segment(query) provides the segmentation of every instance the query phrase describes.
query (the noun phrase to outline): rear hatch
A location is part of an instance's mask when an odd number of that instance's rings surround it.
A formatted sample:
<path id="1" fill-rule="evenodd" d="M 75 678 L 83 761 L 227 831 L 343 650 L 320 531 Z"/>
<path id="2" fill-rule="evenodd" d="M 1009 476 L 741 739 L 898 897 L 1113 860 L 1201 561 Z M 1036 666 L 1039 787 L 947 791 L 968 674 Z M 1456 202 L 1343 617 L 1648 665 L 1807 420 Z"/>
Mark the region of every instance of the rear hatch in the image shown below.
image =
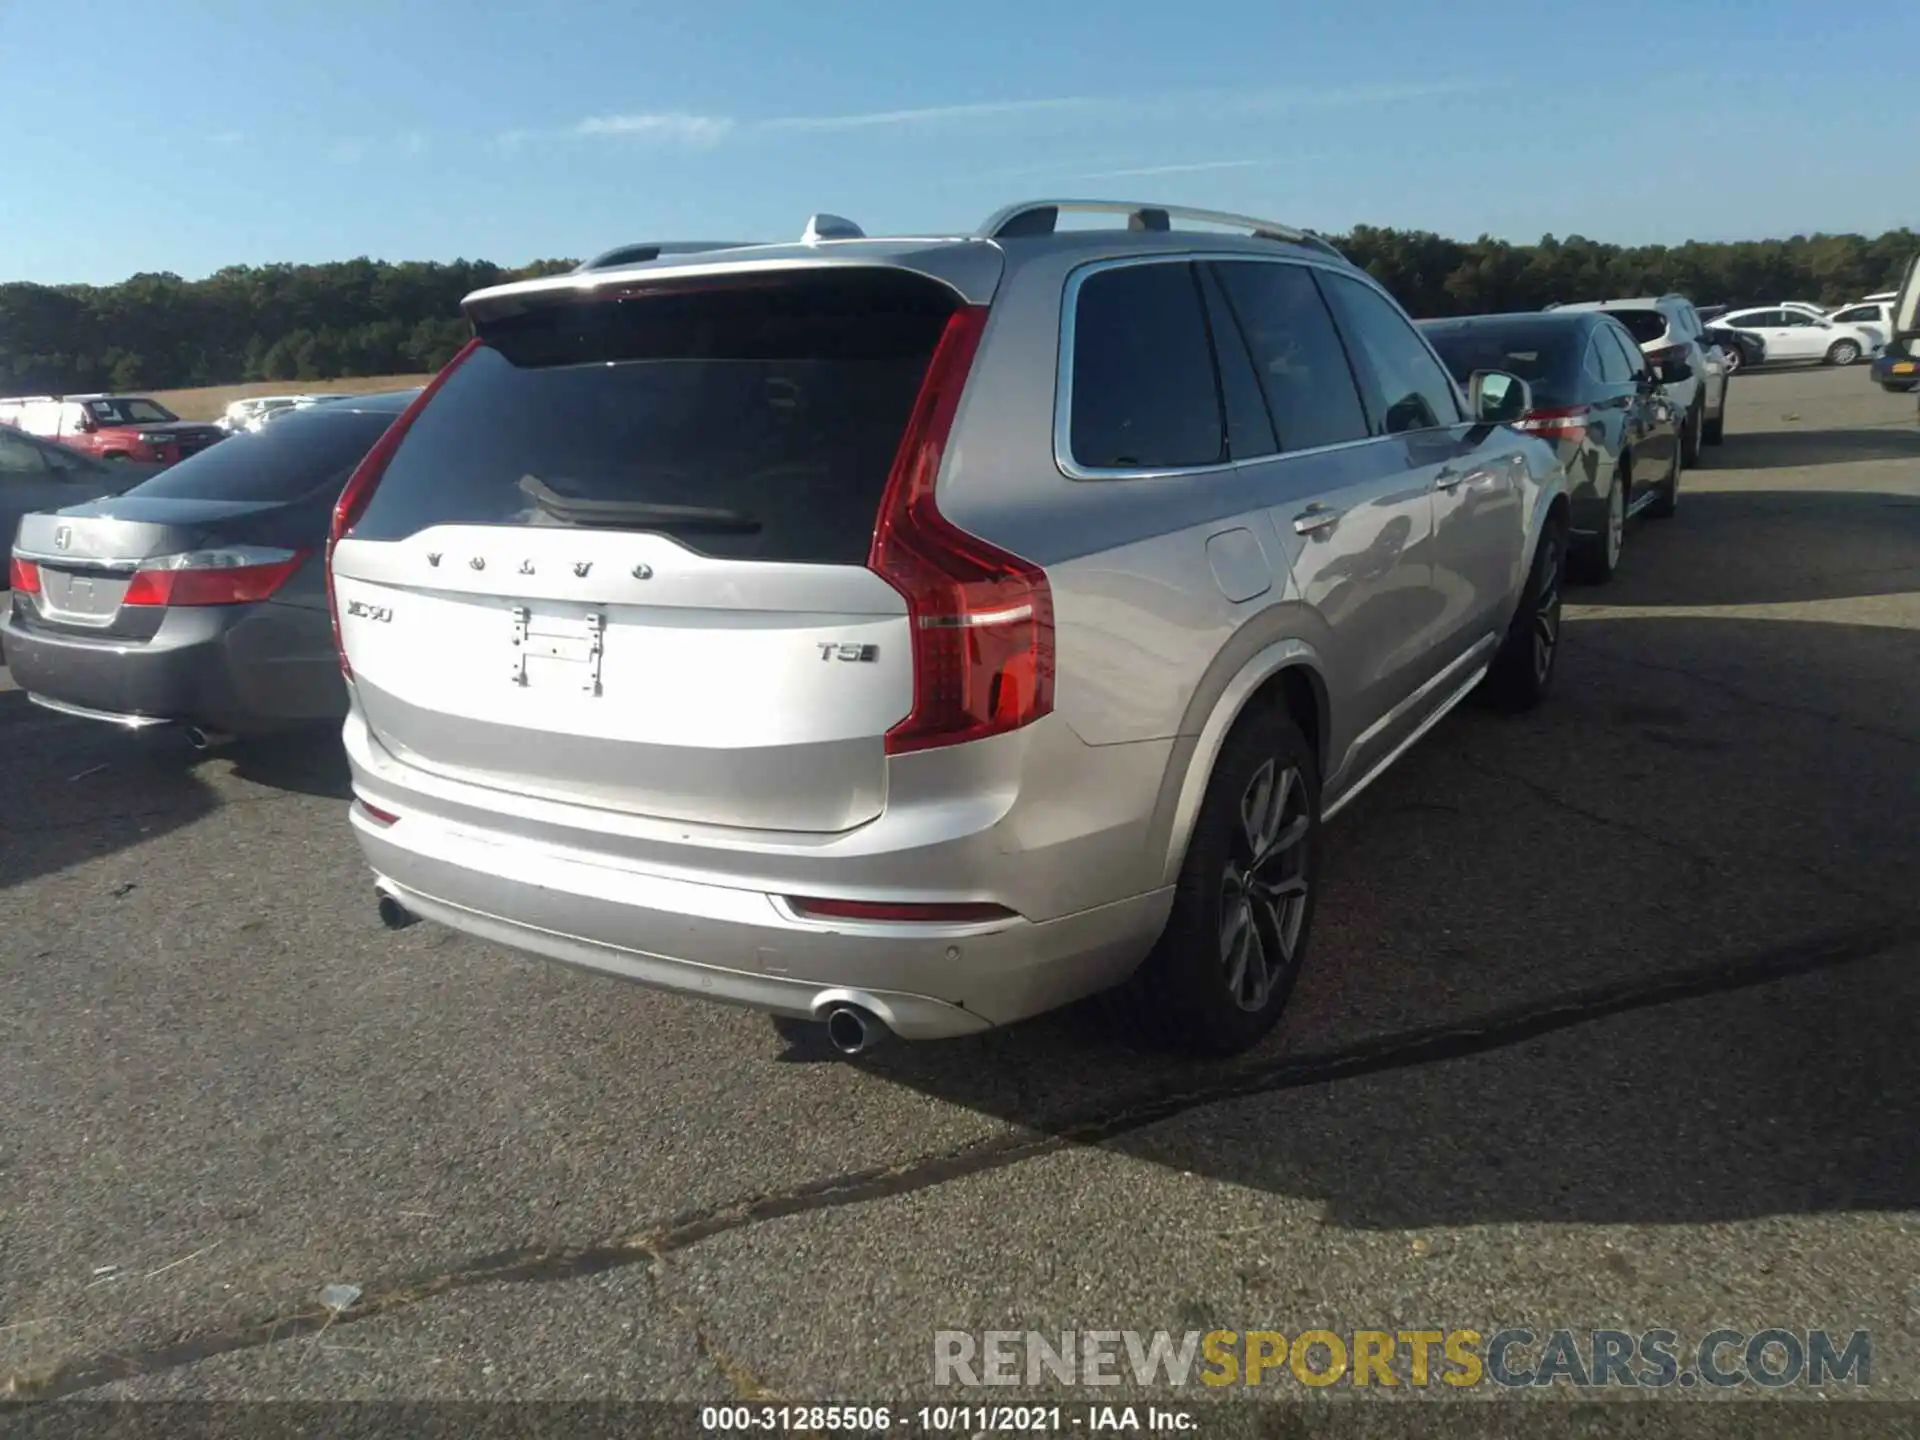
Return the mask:
<path id="1" fill-rule="evenodd" d="M 1663 346 L 1668 342 L 1669 328 L 1666 316 L 1656 309 L 1640 307 L 1609 307 L 1606 313 L 1625 327 L 1644 350 Z"/>
<path id="2" fill-rule="evenodd" d="M 882 494 L 931 357 L 960 301 L 946 286 L 903 268 L 850 266 L 762 272 L 590 299 L 567 295 L 491 322 L 418 413 L 332 557 L 335 604 L 359 708 L 377 742 L 408 765 L 473 783 L 641 815 L 724 826 L 814 832 L 842 831 L 878 816 L 885 803 L 885 733 L 915 707 L 907 601 L 867 565 Z"/>
<path id="3" fill-rule="evenodd" d="M 324 424 L 304 423 L 272 435 L 242 435 L 150 478 L 122 494 L 22 518 L 13 553 L 32 567 L 30 585 L 15 585 L 15 618 L 28 628 L 137 643 L 155 635 L 169 605 L 241 602 L 268 598 L 324 544 L 327 513 L 350 472 L 396 416 L 392 410 L 332 412 Z"/>

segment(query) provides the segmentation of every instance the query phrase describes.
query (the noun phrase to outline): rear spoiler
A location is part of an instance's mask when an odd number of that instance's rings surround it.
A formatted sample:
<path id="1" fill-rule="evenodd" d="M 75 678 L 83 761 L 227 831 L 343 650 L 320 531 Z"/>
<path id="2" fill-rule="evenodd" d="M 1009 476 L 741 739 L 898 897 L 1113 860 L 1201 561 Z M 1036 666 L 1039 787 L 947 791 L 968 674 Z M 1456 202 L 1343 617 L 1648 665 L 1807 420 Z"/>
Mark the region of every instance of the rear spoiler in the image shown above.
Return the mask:
<path id="1" fill-rule="evenodd" d="M 616 247 L 578 265 L 570 273 L 577 274 L 650 262 L 664 256 L 673 256 L 749 247 L 756 242 L 667 241 L 663 242 L 636 242 Z"/>

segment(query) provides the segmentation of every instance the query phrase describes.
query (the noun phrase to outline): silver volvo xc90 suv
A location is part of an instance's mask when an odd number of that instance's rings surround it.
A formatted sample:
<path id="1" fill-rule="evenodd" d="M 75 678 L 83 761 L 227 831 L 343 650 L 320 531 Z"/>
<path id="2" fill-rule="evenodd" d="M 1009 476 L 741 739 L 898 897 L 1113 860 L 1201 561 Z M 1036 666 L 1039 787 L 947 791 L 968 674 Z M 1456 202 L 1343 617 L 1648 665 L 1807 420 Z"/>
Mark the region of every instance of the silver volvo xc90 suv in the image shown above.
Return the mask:
<path id="1" fill-rule="evenodd" d="M 869 238 L 840 218 L 816 216 L 800 243 L 707 249 L 481 290 L 464 302 L 476 337 L 395 424 L 349 483 L 335 516 L 328 571 L 351 707 L 352 818 L 390 926 L 420 918 L 639 982 L 770 1011 L 788 1034 L 817 1021 L 846 1052 L 886 1035 L 947 1037 L 1017 1020 L 1099 991 L 1164 1042 L 1212 1054 L 1250 1046 L 1276 1022 L 1312 932 L 1322 824 L 1476 687 L 1515 710 L 1546 693 L 1557 650 L 1568 499 L 1552 452 L 1499 422 L 1529 408 L 1522 380 L 1490 371 L 1460 389 L 1391 296 L 1318 237 L 1257 219 L 1122 202 L 1050 201 L 1018 205 L 955 237 Z"/>

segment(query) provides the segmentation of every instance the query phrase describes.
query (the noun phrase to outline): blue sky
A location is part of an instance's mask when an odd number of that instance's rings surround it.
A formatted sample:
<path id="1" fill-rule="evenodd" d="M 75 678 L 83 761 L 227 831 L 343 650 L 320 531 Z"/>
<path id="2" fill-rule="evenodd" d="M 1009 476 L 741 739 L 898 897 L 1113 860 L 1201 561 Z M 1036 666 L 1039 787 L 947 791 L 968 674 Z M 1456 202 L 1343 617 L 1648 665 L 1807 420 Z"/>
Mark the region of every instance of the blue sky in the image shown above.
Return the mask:
<path id="1" fill-rule="evenodd" d="M 1364 222 L 1531 241 L 1548 232 L 1622 241 L 1743 238 L 1826 229 L 1876 231 L 1920 220 L 1920 155 L 1906 102 L 1920 50 L 1920 11 L 1901 5 L 1816 5 L 1813 0 L 1614 0 L 1603 7 L 1399 0 L 1288 5 L 1270 0 L 1011 0 L 693 4 L 419 0 L 96 1 L 81 14 L 47 0 L 1 0 L 0 280 L 112 282 L 140 270 L 201 276 L 227 264 L 350 258 L 532 260 L 649 238 L 796 238 L 809 212 L 829 209 L 875 230 L 956 231 L 1012 199 L 1089 194 L 1234 209 L 1336 232 Z"/>

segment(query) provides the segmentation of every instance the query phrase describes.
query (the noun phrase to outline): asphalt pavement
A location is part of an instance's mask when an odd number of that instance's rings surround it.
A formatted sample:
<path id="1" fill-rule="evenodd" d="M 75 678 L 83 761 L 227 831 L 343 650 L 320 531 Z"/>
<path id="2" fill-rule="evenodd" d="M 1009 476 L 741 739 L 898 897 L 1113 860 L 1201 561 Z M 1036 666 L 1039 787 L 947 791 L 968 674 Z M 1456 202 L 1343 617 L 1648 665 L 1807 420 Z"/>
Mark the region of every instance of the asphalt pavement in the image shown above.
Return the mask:
<path id="1" fill-rule="evenodd" d="M 975 1399 L 931 1386 L 935 1331 L 1622 1328 L 1872 1331 L 1872 1399 L 1920 1399 L 1920 438 L 1912 399 L 1881 395 L 1861 369 L 1747 374 L 1735 381 L 1725 443 L 1687 475 L 1675 519 L 1634 522 L 1616 582 L 1573 592 L 1558 688 L 1545 710 L 1517 720 L 1468 706 L 1333 823 L 1313 952 L 1287 1021 L 1255 1055 L 1204 1067 L 1129 1051 L 1078 1010 L 968 1041 L 882 1048 L 852 1063 L 789 1053 L 763 1019 L 571 972 L 430 926 L 387 933 L 345 819 L 345 769 L 329 739 L 202 756 L 38 710 L 0 679 L 0 1393 L 18 1398 Z M 337 1314 L 319 1299 L 329 1284 L 360 1292 Z M 989 1398 L 1061 1399 L 1046 1386 Z"/>

